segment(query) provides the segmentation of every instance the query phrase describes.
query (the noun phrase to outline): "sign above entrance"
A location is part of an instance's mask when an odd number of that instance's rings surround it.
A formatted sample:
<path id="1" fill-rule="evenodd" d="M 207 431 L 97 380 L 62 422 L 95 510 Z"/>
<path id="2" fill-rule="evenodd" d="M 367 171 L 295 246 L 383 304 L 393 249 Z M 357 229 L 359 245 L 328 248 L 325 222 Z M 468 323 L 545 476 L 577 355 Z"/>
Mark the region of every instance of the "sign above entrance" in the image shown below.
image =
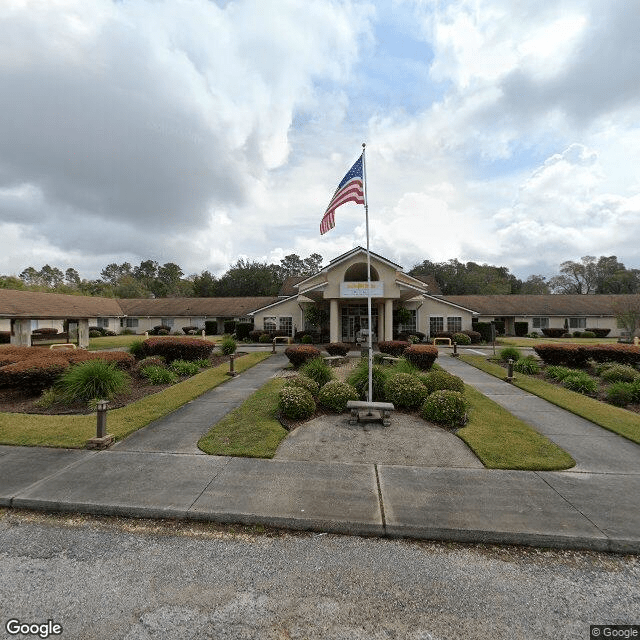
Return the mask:
<path id="1" fill-rule="evenodd" d="M 369 283 L 365 281 L 366 282 L 342 282 L 340 288 L 340 294 L 341 298 L 353 298 L 368 297 L 368 291 L 370 290 L 371 297 L 384 297 L 384 282 L 380 281 L 373 281 Z"/>

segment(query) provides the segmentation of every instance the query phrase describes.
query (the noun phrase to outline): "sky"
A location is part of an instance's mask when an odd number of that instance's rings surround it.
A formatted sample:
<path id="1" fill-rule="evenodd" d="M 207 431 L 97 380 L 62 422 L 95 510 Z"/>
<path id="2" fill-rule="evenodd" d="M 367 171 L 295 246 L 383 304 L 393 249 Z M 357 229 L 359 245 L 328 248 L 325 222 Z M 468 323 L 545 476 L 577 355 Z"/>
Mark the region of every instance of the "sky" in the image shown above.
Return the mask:
<path id="1" fill-rule="evenodd" d="M 220 275 L 240 258 L 277 263 L 286 255 L 319 253 L 326 261 L 366 242 L 365 207 L 351 203 L 336 210 L 336 227 L 321 237 L 318 226 L 335 188 L 366 145 L 370 249 L 408 269 L 426 259 L 438 262 L 453 259 L 506 266 L 519 277 L 557 274 L 561 261 L 613 254 L 629 268 L 640 268 L 640 4 L 639 0 L 362 0 L 1 0 L 0 5 L 0 274 L 16 275 L 29 266 L 74 267 L 84 278 L 96 278 L 108 263 L 176 262 L 187 275 L 207 270 Z"/>

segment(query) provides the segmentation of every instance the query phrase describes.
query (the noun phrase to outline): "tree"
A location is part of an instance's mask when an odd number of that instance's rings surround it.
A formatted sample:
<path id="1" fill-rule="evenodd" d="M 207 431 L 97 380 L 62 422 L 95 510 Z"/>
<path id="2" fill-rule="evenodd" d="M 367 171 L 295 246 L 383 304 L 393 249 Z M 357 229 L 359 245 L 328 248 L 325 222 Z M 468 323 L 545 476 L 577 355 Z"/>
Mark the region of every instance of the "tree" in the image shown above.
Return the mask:
<path id="1" fill-rule="evenodd" d="M 273 296 L 277 294 L 281 284 L 276 274 L 276 266 L 265 263 L 250 262 L 240 258 L 224 275 L 219 278 L 216 288 L 216 295 L 221 297 L 240 296 Z"/>
<path id="2" fill-rule="evenodd" d="M 540 275 L 531 275 L 521 285 L 519 293 L 524 294 L 534 295 L 549 294 L 549 287 L 544 276 Z"/>
<path id="3" fill-rule="evenodd" d="M 603 294 L 614 294 L 635 293 L 640 292 L 640 270 L 634 269 L 627 269 L 623 263 L 619 262 L 616 256 L 601 256 L 598 260 L 596 266 L 596 293 Z"/>
<path id="4" fill-rule="evenodd" d="M 560 274 L 549 279 L 549 285 L 553 293 L 566 294 L 592 294 L 596 292 L 597 271 L 596 266 L 596 258 L 593 256 L 583 256 L 580 262 L 568 261 L 561 263 L 560 268 Z"/>
<path id="5" fill-rule="evenodd" d="M 179 265 L 172 263 L 166 263 L 157 269 L 157 276 L 153 282 L 152 291 L 156 297 L 176 297 L 180 296 L 189 297 L 192 293 L 192 284 L 182 280 L 183 272 Z"/>
<path id="6" fill-rule="evenodd" d="M 115 297 L 120 298 L 147 298 L 151 296 L 149 290 L 145 288 L 143 284 L 137 280 L 131 275 L 122 276 L 113 290 Z"/>
<path id="7" fill-rule="evenodd" d="M 634 336 L 640 327 L 640 293 L 628 296 L 614 303 L 613 310 L 619 323 L 625 330 L 629 332 L 630 337 Z"/>
<path id="8" fill-rule="evenodd" d="M 101 271 L 101 275 L 104 280 L 114 286 L 116 286 L 124 277 L 133 275 L 132 265 L 127 262 L 121 263 L 123 264 L 111 263 L 108 265 Z"/>
<path id="9" fill-rule="evenodd" d="M 159 265 L 156 261 L 150 260 L 146 260 L 139 263 L 141 264 L 133 269 L 133 277 L 141 283 L 147 290 L 152 291 L 157 274 Z"/>
<path id="10" fill-rule="evenodd" d="M 79 274 L 76 269 L 72 268 L 68 268 L 65 272 L 65 283 L 70 287 L 74 288 L 78 288 L 80 284 L 81 280 Z"/>
<path id="11" fill-rule="evenodd" d="M 33 266 L 29 266 L 20 273 L 18 277 L 28 286 L 36 286 L 40 284 L 39 273 Z"/>
<path id="12" fill-rule="evenodd" d="M 194 276 L 192 280 L 193 295 L 197 297 L 215 297 L 217 288 L 217 278 L 208 271 L 204 271 L 199 275 Z"/>

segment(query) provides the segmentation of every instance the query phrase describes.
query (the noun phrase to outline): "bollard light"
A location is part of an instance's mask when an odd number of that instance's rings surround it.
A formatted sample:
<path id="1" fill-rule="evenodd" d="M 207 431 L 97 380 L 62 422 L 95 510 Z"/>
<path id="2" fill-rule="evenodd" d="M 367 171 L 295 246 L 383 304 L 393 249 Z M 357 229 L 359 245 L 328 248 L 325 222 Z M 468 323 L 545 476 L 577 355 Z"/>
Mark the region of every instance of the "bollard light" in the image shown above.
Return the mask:
<path id="1" fill-rule="evenodd" d="M 274 336 L 272 343 L 272 353 L 275 354 L 276 352 L 276 340 Z"/>
<path id="2" fill-rule="evenodd" d="M 457 348 L 457 342 L 455 341 L 453 341 L 453 355 L 454 357 L 458 355 Z"/>
<path id="3" fill-rule="evenodd" d="M 230 354 L 229 358 L 229 370 L 226 374 L 234 378 L 237 374 L 234 368 L 234 358 L 235 358 L 234 354 Z"/>
<path id="4" fill-rule="evenodd" d="M 106 430 L 107 410 L 107 405 L 110 403 L 106 400 L 100 400 L 97 404 L 97 418 L 96 437 L 99 439 L 105 438 L 107 434 Z"/>
<path id="5" fill-rule="evenodd" d="M 513 363 L 514 363 L 513 359 L 509 359 L 508 362 L 507 382 L 512 382 L 513 378 Z"/>

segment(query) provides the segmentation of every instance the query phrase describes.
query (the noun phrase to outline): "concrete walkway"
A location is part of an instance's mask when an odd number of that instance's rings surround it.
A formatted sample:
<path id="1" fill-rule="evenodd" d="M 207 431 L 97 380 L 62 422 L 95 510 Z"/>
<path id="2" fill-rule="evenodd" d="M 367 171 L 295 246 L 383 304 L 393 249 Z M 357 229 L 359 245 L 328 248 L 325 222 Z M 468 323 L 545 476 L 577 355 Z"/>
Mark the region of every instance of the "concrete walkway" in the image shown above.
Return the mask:
<path id="1" fill-rule="evenodd" d="M 567 472 L 500 471 L 477 468 L 450 468 L 389 464 L 254 459 L 206 456 L 194 448 L 194 441 L 223 415 L 283 365 L 282 356 L 271 358 L 107 451 L 73 450 L 0 446 L 0 506 L 127 516 L 199 519 L 217 522 L 258 524 L 328 532 L 475 542 L 506 543 L 640 553 L 640 446 L 620 445 L 625 457 L 620 470 L 612 452 L 617 450 L 609 434 L 575 433 L 566 414 L 558 421 L 543 404 L 532 409 L 530 397 L 507 393 L 501 384 L 485 391 L 511 404 L 510 410 L 529 422 L 536 421 L 555 436 L 578 441 L 588 438 L 604 446 L 606 464 L 563 445 L 583 466 Z M 470 380 L 475 370 L 441 354 L 441 364 Z M 490 384 L 490 380 L 478 379 L 473 384 Z"/>

